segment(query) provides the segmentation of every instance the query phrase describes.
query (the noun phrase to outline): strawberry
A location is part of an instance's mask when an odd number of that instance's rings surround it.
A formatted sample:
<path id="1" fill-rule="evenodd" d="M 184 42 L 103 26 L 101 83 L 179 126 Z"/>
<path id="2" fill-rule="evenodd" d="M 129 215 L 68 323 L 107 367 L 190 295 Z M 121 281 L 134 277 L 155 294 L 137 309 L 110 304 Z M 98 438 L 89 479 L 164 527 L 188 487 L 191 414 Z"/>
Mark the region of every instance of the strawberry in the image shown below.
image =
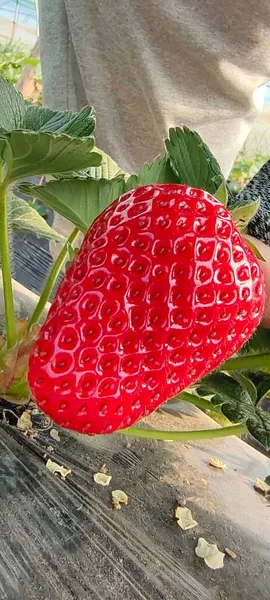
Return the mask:
<path id="1" fill-rule="evenodd" d="M 162 403 L 219 366 L 242 346 L 255 330 L 262 316 L 265 296 L 263 278 L 258 261 L 241 237 L 225 207 L 207 192 L 176 184 L 147 185 L 124 194 L 106 209 L 92 224 L 78 253 L 63 279 L 30 359 L 29 372 L 29 385 L 37 404 L 61 426 L 88 434 L 108 433 L 128 426 L 153 411 Z"/>

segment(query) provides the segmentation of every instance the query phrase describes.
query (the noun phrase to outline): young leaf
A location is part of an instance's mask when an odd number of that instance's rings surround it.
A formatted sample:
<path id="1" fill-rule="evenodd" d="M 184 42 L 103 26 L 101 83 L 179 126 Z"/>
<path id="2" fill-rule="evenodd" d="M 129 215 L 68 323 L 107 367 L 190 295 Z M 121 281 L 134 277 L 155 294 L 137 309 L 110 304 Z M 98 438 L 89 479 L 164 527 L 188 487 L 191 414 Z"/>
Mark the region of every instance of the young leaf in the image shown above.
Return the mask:
<path id="1" fill-rule="evenodd" d="M 68 257 L 70 262 L 72 262 L 74 259 L 76 255 L 79 250 L 80 249 L 69 244 L 68 247 Z"/>
<path id="2" fill-rule="evenodd" d="M 0 353 L 0 397 L 16 404 L 23 404 L 29 399 L 30 395 L 27 383 L 27 377 L 29 357 L 39 333 L 39 326 L 37 325 L 32 328 L 31 333 L 27 333 L 27 323 L 23 320 L 16 324 L 18 339 L 18 343 L 12 348 L 2 347 Z"/>
<path id="3" fill-rule="evenodd" d="M 143 185 L 147 185 L 155 183 L 180 183 L 177 176 L 174 172 L 170 164 L 170 162 L 166 154 L 157 156 L 151 164 L 145 164 L 140 170 L 137 176 L 133 174 L 126 182 L 126 190 L 131 190 Z"/>
<path id="4" fill-rule="evenodd" d="M 263 412 L 259 407 L 255 407 L 248 392 L 240 384 L 231 377 L 224 373 L 214 372 L 200 382 L 197 388 L 197 392 L 204 397 L 213 394 L 211 400 L 212 404 L 220 406 L 223 414 L 232 422 L 237 423 L 245 422 L 250 433 L 262 444 L 267 448 L 270 446 L 270 415 Z"/>
<path id="5" fill-rule="evenodd" d="M 265 259 L 260 252 L 257 247 L 251 240 L 250 236 L 248 235 L 247 237 L 242 231 L 242 237 L 245 241 L 249 247 L 252 251 L 255 256 L 260 260 L 264 262 L 265 262 Z"/>
<path id="6" fill-rule="evenodd" d="M 16 90 L 13 85 L 0 76 L 0 105 L 1 109 L 0 118 L 0 127 L 4 129 L 5 131 L 10 132 L 15 129 L 19 129 L 23 126 L 26 110 L 25 102 L 22 95 L 18 92 Z"/>
<path id="7" fill-rule="evenodd" d="M 100 162 L 100 156 L 92 151 L 94 144 L 93 138 L 73 138 L 65 134 L 57 135 L 46 133 L 41 133 L 17 131 L 13 131 L 10 135 L 9 142 L 13 155 L 13 162 L 12 169 L 9 179 L 10 182 L 30 176 L 42 174 L 52 174 L 60 172 L 67 172 L 98 165 Z"/>
<path id="8" fill-rule="evenodd" d="M 236 226 L 240 231 L 245 230 L 248 224 L 257 213 L 259 209 L 260 205 L 260 200 L 258 200 L 245 204 L 236 204 L 230 208 L 230 213 L 233 220 Z"/>
<path id="9" fill-rule="evenodd" d="M 43 238 L 51 241 L 63 243 L 66 241 L 65 237 L 54 231 L 38 213 L 35 209 L 30 206 L 26 201 L 11 194 L 8 199 L 10 222 L 11 225 L 14 230 L 24 233 L 29 233 L 39 238 Z"/>
<path id="10" fill-rule="evenodd" d="M 73 137 L 87 137 L 91 135 L 95 128 L 95 120 L 92 107 L 88 106 L 82 108 L 79 112 L 71 111 L 72 110 L 60 111 L 53 110 L 46 108 L 29 105 L 27 109 L 23 126 L 23 130 L 30 130 L 35 132 L 61 134 L 61 133 L 65 133 Z"/>
<path id="11" fill-rule="evenodd" d="M 124 192 L 124 178 L 121 176 L 111 180 L 102 179 L 96 180 L 92 178 L 82 179 L 72 179 L 53 181 L 49 182 L 43 186 L 29 184 L 25 183 L 20 185 L 19 188 L 22 192 L 40 199 L 48 206 L 70 221 L 84 233 L 88 230 L 89 226 L 99 213 Z"/>
<path id="12" fill-rule="evenodd" d="M 186 127 L 180 128 L 178 127 L 169 129 L 169 138 L 164 141 L 171 164 L 178 178 L 179 183 L 181 183 L 205 190 L 213 195 L 224 181 L 224 177 L 217 161 L 207 146 L 200 137 L 198 133 Z"/>
<path id="13" fill-rule="evenodd" d="M 226 208 L 228 201 L 228 189 L 227 185 L 225 181 L 222 181 L 222 182 L 214 194 L 215 198 L 217 198 Z"/>

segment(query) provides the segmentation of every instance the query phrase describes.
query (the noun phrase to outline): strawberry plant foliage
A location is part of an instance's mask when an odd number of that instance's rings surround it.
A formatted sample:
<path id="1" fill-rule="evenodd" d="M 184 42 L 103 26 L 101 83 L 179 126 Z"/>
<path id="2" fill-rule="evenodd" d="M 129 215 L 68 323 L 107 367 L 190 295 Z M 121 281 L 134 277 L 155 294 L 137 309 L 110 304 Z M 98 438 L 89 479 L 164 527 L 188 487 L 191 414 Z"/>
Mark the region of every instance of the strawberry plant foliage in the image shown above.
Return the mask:
<path id="1" fill-rule="evenodd" d="M 21 191 L 38 198 L 43 201 L 46 205 L 56 211 L 70 221 L 84 233 L 86 232 L 96 216 L 125 191 L 125 181 L 121 175 L 113 179 L 109 180 L 103 178 L 98 180 L 88 177 L 83 179 L 75 178 L 71 178 L 63 180 L 53 181 L 41 186 L 24 183 L 19 186 Z"/>
<path id="2" fill-rule="evenodd" d="M 36 235 L 61 239 L 52 229 L 49 234 L 49 227 L 45 225 L 41 227 L 40 221 L 33 226 L 33 213 L 25 203 L 25 213 L 22 219 L 22 206 L 19 200 L 15 203 L 14 198 L 10 193 L 12 186 L 21 178 L 30 176 L 47 174 L 52 175 L 58 172 L 72 172 L 98 165 L 101 159 L 97 153 L 93 152 L 94 142 L 93 133 L 95 122 L 92 109 L 88 106 L 77 114 L 70 111 L 58 113 L 41 108 L 30 108 L 20 94 L 2 78 L 0 78 L 0 229 L 0 251 L 6 323 L 6 350 L 10 351 L 17 343 L 17 331 L 11 280 L 10 249 L 10 234 L 18 221 L 19 212 L 24 231 L 35 229 Z M 6 351 L 2 347 L 1 354 Z"/>
<path id="3" fill-rule="evenodd" d="M 13 194 L 10 194 L 8 198 L 9 210 L 9 223 L 14 231 L 32 234 L 39 238 L 42 238 L 59 243 L 65 243 L 65 237 L 52 229 L 46 222 L 38 212 L 26 202 Z"/>
<path id="4" fill-rule="evenodd" d="M 172 167 L 169 157 L 165 154 L 156 157 L 154 161 L 150 164 L 146 164 L 142 167 L 137 175 L 133 175 L 127 180 L 126 185 L 126 191 L 131 190 L 140 186 L 145 185 L 156 183 L 180 183 L 179 179 Z"/>
<path id="5" fill-rule="evenodd" d="M 29 399 L 29 389 L 27 383 L 27 377 L 29 354 L 33 348 L 39 332 L 39 327 L 37 324 L 30 333 L 27 329 L 27 320 L 22 319 L 16 322 L 16 344 L 11 348 L 7 348 L 7 340 L 2 336 L 0 336 L 0 393 L 2 398 L 16 404 L 25 404 Z"/>
<path id="6" fill-rule="evenodd" d="M 59 113 L 47 109 L 32 107 L 27 105 L 20 94 L 9 84 L 0 77 L 0 96 L 1 104 L 0 127 L 0 152 L 2 160 L 2 170 L 7 171 L 5 182 L 6 186 L 13 182 L 24 177 L 43 174 L 55 174 L 59 172 L 69 172 L 99 165 L 101 156 L 92 151 L 94 146 L 94 140 L 91 136 L 95 126 L 95 122 L 92 109 L 88 106 L 77 114 L 71 111 L 63 111 Z"/>
<path id="7" fill-rule="evenodd" d="M 24 121 L 22 127 L 22 129 L 43 133 L 52 133 L 59 134 L 63 133 L 72 136 L 76 138 L 87 137 L 91 136 L 94 132 L 95 128 L 95 120 L 92 107 L 88 106 L 85 107 L 78 112 L 68 110 L 64 111 L 56 111 L 46 108 L 42 108 L 29 105 L 27 108 Z"/>
<path id="8" fill-rule="evenodd" d="M 164 152 L 134 174 L 125 173 L 115 161 L 94 146 L 95 119 L 93 109 L 88 106 L 79 111 L 60 111 L 29 106 L 10 84 L 0 78 L 0 248 L 5 310 L 5 336 L 0 337 L 0 362 L 1 366 L 0 395 L 14 402 L 27 401 L 30 395 L 26 379 L 29 354 L 37 337 L 40 317 L 61 269 L 68 258 L 75 260 L 68 268 L 68 277 L 71 283 L 71 272 L 86 268 L 88 257 L 81 261 L 82 254 L 73 245 L 80 231 L 85 233 L 101 212 L 110 219 L 110 206 L 122 195 L 142 187 L 160 184 L 183 184 L 203 190 L 215 196 L 224 207 L 229 206 L 233 220 L 239 229 L 244 230 L 260 206 L 257 199 L 233 202 L 226 182 L 217 161 L 199 135 L 186 127 L 171 128 L 164 144 Z M 183 398 L 208 410 L 208 406 L 224 413 L 235 426 L 200 432 L 190 432 L 190 437 L 202 437 L 243 433 L 248 430 L 264 445 L 269 446 L 269 417 L 259 406 L 262 396 L 269 393 L 270 333 L 259 329 L 242 349 L 239 339 L 228 348 L 215 364 L 206 351 L 202 358 L 207 370 L 197 368 L 198 378 L 208 373 L 207 377 L 197 383 L 195 374 L 186 381 L 176 385 L 177 365 L 163 384 L 161 401 L 172 396 L 192 382 L 193 394 L 183 391 Z M 9 239 L 13 228 L 62 242 L 63 247 L 46 281 L 36 308 L 29 322 L 16 323 L 12 292 L 9 247 Z M 22 200 L 13 196 L 18 188 L 29 196 L 38 198 L 72 223 L 74 228 L 68 240 L 64 240 L 55 232 Z M 129 400 L 124 408 L 126 422 L 119 411 L 120 427 L 128 426 L 144 413 L 139 406 L 145 405 L 145 396 L 149 392 L 154 399 L 152 408 L 160 403 L 160 390 L 144 389 L 144 395 L 132 398 L 134 406 L 127 408 L 132 396 L 131 388 L 126 387 L 121 394 L 122 401 L 129 393 Z M 111 250 L 107 243 L 108 260 L 120 260 L 122 283 L 130 276 L 123 263 L 127 240 L 134 238 L 128 234 L 133 222 L 143 223 L 143 215 L 131 218 L 117 234 L 122 245 L 110 254 Z M 106 390 L 113 390 L 116 383 L 115 370 L 109 378 L 101 375 L 103 364 L 95 367 L 93 375 L 100 378 L 99 393 L 104 396 L 101 410 L 106 416 Z M 83 395 L 88 394 L 87 386 L 73 391 L 81 400 L 81 416 L 72 417 L 70 428 L 80 429 L 77 418 L 83 420 L 83 413 L 90 410 Z M 123 298 L 112 298 L 105 285 L 104 299 L 111 311 L 116 307 L 121 321 L 127 308 L 121 305 Z M 130 351 L 118 349 L 118 356 L 129 370 L 128 357 L 133 351 L 137 360 L 134 332 L 130 329 Z M 150 373 L 149 385 L 155 380 L 158 361 L 160 357 L 157 338 L 157 349 L 151 354 L 153 363 L 145 367 Z M 191 283 L 183 278 L 172 292 L 173 302 L 178 302 Z M 174 307 L 179 314 L 182 333 L 186 337 L 188 325 L 184 314 L 190 302 Z M 94 318 L 93 332 L 107 326 L 109 317 L 102 312 Z M 20 181 L 36 175 L 49 175 L 52 180 L 39 185 Z M 166 437 L 166 432 L 152 432 L 129 428 L 128 434 L 151 435 L 161 439 Z M 145 265 L 152 255 L 140 244 L 134 261 L 145 259 Z M 196 216 L 202 228 L 199 237 L 203 237 L 204 226 L 210 227 L 209 214 Z M 151 288 L 146 292 L 152 296 L 151 314 L 161 305 Z M 60 286 L 56 300 L 71 289 L 66 279 Z M 174 432 L 170 439 L 186 439 L 187 432 Z M 188 202 L 195 207 L 197 190 L 191 191 Z M 113 367 L 117 352 L 112 349 L 107 360 Z M 95 292 L 93 274 L 91 268 L 89 274 L 91 285 L 87 293 Z M 30 369 L 30 379 L 34 395 L 38 397 L 33 377 L 34 371 Z M 129 387 L 132 378 L 139 382 L 141 373 L 129 373 Z M 170 351 L 175 362 L 182 343 Z M 86 239 L 90 239 L 97 227 L 98 220 L 88 232 Z M 101 235 L 97 242 L 101 257 L 104 240 Z M 244 245 L 245 254 L 251 262 L 256 259 Z M 137 307 L 144 311 L 146 299 L 141 299 Z M 188 222 L 180 210 L 178 217 L 187 226 Z M 259 319 L 260 309 L 254 305 L 255 319 Z M 91 414 L 86 425 L 96 420 L 97 415 Z M 86 241 L 87 255 L 91 254 L 91 243 Z M 164 324 L 156 337 L 161 339 L 164 333 Z M 171 228 L 167 242 L 172 243 L 173 233 Z M 89 362 L 84 376 L 93 370 Z M 109 331 L 102 340 L 109 344 Z M 132 244 L 128 256 L 136 252 Z M 191 258 L 186 255 L 184 263 L 189 264 Z M 167 307 L 168 301 L 165 297 L 162 306 Z M 130 196 L 126 195 L 121 202 L 127 202 Z M 245 334 L 246 339 L 252 330 L 252 326 Z M 164 230 L 162 238 L 163 243 L 167 238 Z M 253 270 L 255 279 L 258 275 L 255 266 Z M 130 303 L 134 310 L 137 300 Z M 161 292 L 166 293 L 166 281 Z M 112 392 L 111 403 L 117 396 Z M 190 235 L 186 229 L 182 235 Z M 216 306 L 210 310 L 212 316 Z M 220 369 L 211 373 L 212 368 Z M 122 340 L 119 332 L 117 339 Z"/>
<path id="9" fill-rule="evenodd" d="M 23 125 L 25 118 L 27 108 L 23 98 L 21 94 L 17 93 L 14 87 L 4 79 L 5 78 L 0 77 L 0 104 L 1 108 L 0 115 L 0 126 L 2 134 L 9 132 L 16 129 L 20 129 Z"/>
<path id="10" fill-rule="evenodd" d="M 17 92 L 13 86 L 0 76 L 0 102 L 1 106 L 0 125 L 2 132 L 9 133 L 14 130 L 30 131 L 44 133 L 51 133 L 59 134 L 64 133 L 76 137 L 87 137 L 93 134 L 95 127 L 95 120 L 92 107 L 87 106 L 78 112 L 68 110 L 64 111 L 55 111 L 47 108 L 37 107 L 27 104 L 24 100 L 21 94 Z"/>
<path id="11" fill-rule="evenodd" d="M 198 393 L 202 396 L 211 396 L 211 403 L 215 406 L 220 406 L 223 413 L 229 420 L 235 423 L 241 423 L 245 422 L 248 430 L 260 443 L 266 447 L 270 447 L 270 415 L 261 410 L 257 405 L 257 398 L 255 404 L 247 389 L 227 374 L 215 372 L 201 381 L 197 388 Z M 268 391 L 270 382 L 268 381 L 265 390 Z"/>
<path id="12" fill-rule="evenodd" d="M 270 333 L 269 329 L 265 329 L 261 327 L 258 327 L 255 333 L 241 349 L 239 354 L 246 356 L 256 355 L 260 355 L 270 353 Z M 268 366 L 270 371 L 270 361 Z"/>
<path id="13" fill-rule="evenodd" d="M 214 194 L 224 180 L 223 175 L 217 161 L 210 151 L 206 144 L 202 140 L 197 132 L 192 131 L 185 126 L 182 128 L 171 128 L 169 132 L 169 137 L 165 142 L 167 153 L 169 157 L 171 165 L 177 176 L 179 183 L 190 185 L 196 188 L 204 189 Z"/>
<path id="14" fill-rule="evenodd" d="M 92 151 L 94 143 L 92 138 L 74 138 L 66 134 L 55 134 L 24 131 L 12 131 L 6 141 L 6 146 L 8 154 L 7 167 L 9 171 L 9 182 L 12 183 L 25 177 L 44 174 L 54 174 L 74 171 L 76 174 L 79 169 L 86 168 L 89 164 L 94 166 L 99 163 L 99 156 Z"/>
<path id="15" fill-rule="evenodd" d="M 256 403 L 258 403 L 262 398 L 270 395 L 270 374 L 262 371 L 259 371 L 255 372 L 249 372 L 246 374 L 256 390 Z"/>

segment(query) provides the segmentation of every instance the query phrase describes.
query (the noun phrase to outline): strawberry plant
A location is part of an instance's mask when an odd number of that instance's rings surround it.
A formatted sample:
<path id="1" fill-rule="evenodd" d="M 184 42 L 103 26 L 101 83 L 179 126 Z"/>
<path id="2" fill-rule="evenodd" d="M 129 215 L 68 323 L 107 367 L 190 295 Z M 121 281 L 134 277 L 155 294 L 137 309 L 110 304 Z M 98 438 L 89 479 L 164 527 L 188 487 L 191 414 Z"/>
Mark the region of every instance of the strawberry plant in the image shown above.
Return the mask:
<path id="1" fill-rule="evenodd" d="M 29 56 L 29 48 L 20 42 L 9 41 L 7 42 L 0 42 L 0 70 L 1 74 L 6 80 L 15 85 L 18 81 L 22 73 L 25 66 L 28 66 L 38 68 L 39 64 L 39 59 Z"/>
<path id="2" fill-rule="evenodd" d="M 0 190 L 0 251 L 5 312 L 5 322 L 0 340 L 0 396 L 13 403 L 26 403 L 32 397 L 41 409 L 61 426 L 91 435 L 116 431 L 131 435 L 179 440 L 222 436 L 249 432 L 267 448 L 270 444 L 270 417 L 260 407 L 260 400 L 270 391 L 270 333 L 260 327 L 265 298 L 263 277 L 255 248 L 244 236 L 260 205 L 258 198 L 245 202 L 233 198 L 216 160 L 198 134 L 185 127 L 171 129 L 162 154 L 135 174 L 125 174 L 112 159 L 94 147 L 95 120 L 92 108 L 86 107 L 79 112 L 54 110 L 27 105 L 13 87 L 2 79 L 0 83 L 0 147 L 1 167 Z M 12 289 L 10 250 L 12 231 L 15 227 L 62 243 L 62 249 L 52 268 L 31 318 L 16 321 Z M 222 428 L 199 431 L 160 431 L 130 426 L 166 402 L 175 402 L 180 399 L 190 402 L 206 411 L 227 417 L 231 424 Z M 68 239 L 62 239 L 29 205 L 15 195 L 18 188 L 27 195 L 38 199 L 71 222 L 74 228 Z M 40 320 L 57 278 L 67 258 L 71 261 L 54 299 L 44 325 L 40 327 Z M 33 175 L 50 175 L 50 181 L 34 186 L 26 180 Z M 81 231 L 86 236 L 78 252 L 73 244 Z"/>
<path id="3" fill-rule="evenodd" d="M 229 176 L 229 186 L 232 192 L 236 195 L 244 188 L 259 170 L 269 159 L 269 155 L 264 155 L 264 156 L 257 151 L 253 157 L 249 159 L 247 151 L 244 148 L 239 154 L 236 159 L 233 166 Z"/>

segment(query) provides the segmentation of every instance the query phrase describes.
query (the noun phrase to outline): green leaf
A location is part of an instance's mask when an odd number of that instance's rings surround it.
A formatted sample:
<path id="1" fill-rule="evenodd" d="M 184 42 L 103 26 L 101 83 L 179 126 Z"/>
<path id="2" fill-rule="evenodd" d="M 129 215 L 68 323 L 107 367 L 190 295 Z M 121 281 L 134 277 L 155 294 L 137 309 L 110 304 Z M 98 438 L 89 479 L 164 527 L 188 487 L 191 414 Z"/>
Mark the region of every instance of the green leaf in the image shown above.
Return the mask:
<path id="1" fill-rule="evenodd" d="M 227 185 L 225 181 L 223 181 L 215 192 L 214 195 L 216 199 L 218 199 L 226 208 L 228 201 L 228 189 Z"/>
<path id="2" fill-rule="evenodd" d="M 73 246 L 69 245 L 68 248 L 68 259 L 65 264 L 64 267 L 64 272 L 66 273 L 68 270 L 70 266 L 73 261 L 79 250 L 79 248 L 77 247 L 73 248 Z"/>
<path id="3" fill-rule="evenodd" d="M 264 411 L 259 407 L 255 407 L 254 415 L 250 415 L 247 421 L 247 428 L 251 435 L 256 439 L 268 450 L 270 446 L 270 414 Z"/>
<path id="4" fill-rule="evenodd" d="M 197 132 L 193 131 L 186 127 L 180 128 L 178 127 L 169 129 L 169 138 L 164 141 L 171 164 L 178 178 L 179 183 L 185 184 L 197 188 L 205 190 L 212 194 L 214 194 L 224 181 L 224 177 L 217 161 L 207 146 L 203 141 Z"/>
<path id="5" fill-rule="evenodd" d="M 37 211 L 39 215 L 46 219 L 47 215 L 48 217 L 48 213 L 47 209 L 43 203 L 37 203 L 35 199 L 31 199 L 33 200 L 28 200 L 28 205 L 33 208 Z"/>
<path id="6" fill-rule="evenodd" d="M 215 372 L 202 380 L 198 386 L 197 391 L 201 396 L 208 396 L 212 394 L 211 402 L 216 406 L 221 406 L 222 413 L 233 423 L 239 423 L 246 422 L 247 429 L 257 440 L 267 448 L 270 446 L 270 415 L 264 412 L 258 407 L 254 405 L 248 392 L 240 384 L 231 377 L 223 373 Z"/>
<path id="7" fill-rule="evenodd" d="M 40 62 L 38 58 L 28 57 L 29 58 L 25 58 L 23 62 L 24 62 L 24 64 L 32 67 L 32 68 L 36 67 L 39 63 Z"/>
<path id="8" fill-rule="evenodd" d="M 14 131 L 10 133 L 9 143 L 13 156 L 13 161 L 12 170 L 9 177 L 10 182 L 30 176 L 42 174 L 51 174 L 62 172 L 76 171 L 91 166 L 97 166 L 100 162 L 100 156 L 92 151 L 94 144 L 93 138 L 73 138 L 65 134 L 57 135 L 46 133 L 27 132 L 19 131 Z"/>
<path id="9" fill-rule="evenodd" d="M 73 261 L 77 253 L 78 253 L 79 249 L 78 247 L 73 247 L 70 243 L 68 246 L 68 255 L 70 263 Z"/>
<path id="10" fill-rule="evenodd" d="M 54 231 L 38 213 L 35 209 L 28 205 L 26 201 L 11 194 L 8 199 L 10 222 L 14 230 L 24 233 L 29 233 L 39 238 L 44 238 L 51 241 L 63 243 L 66 241 L 65 237 Z"/>
<path id="11" fill-rule="evenodd" d="M 0 138 L 3 138 L 8 139 L 9 135 L 9 131 L 8 133 L 4 128 L 0 127 Z"/>
<path id="12" fill-rule="evenodd" d="M 130 191 L 136 189 L 138 186 L 139 188 L 138 180 L 138 176 L 136 175 L 131 175 L 127 180 L 125 186 L 125 191 Z"/>
<path id="13" fill-rule="evenodd" d="M 262 255 L 255 244 L 252 242 L 250 236 L 247 236 L 242 233 L 242 237 L 253 253 L 258 259 L 264 262 L 266 262 L 265 258 Z"/>
<path id="14" fill-rule="evenodd" d="M 5 400 L 9 402 L 14 404 L 21 405 L 26 404 L 29 400 L 31 395 L 29 389 L 28 385 L 27 380 L 17 380 L 9 386 L 8 391 L 5 392 L 1 391 L 1 397 Z"/>
<path id="15" fill-rule="evenodd" d="M 101 163 L 99 167 L 90 169 L 89 176 L 98 179 L 104 178 L 105 179 L 112 179 L 121 175 L 127 176 L 128 174 L 124 172 L 114 160 L 107 154 L 98 148 L 94 147 L 94 151 L 101 155 Z"/>
<path id="16" fill-rule="evenodd" d="M 92 178 L 82 179 L 72 179 L 52 181 L 42 186 L 23 183 L 18 188 L 23 192 L 38 198 L 51 208 L 70 221 L 84 233 L 88 230 L 89 226 L 100 212 L 104 210 L 111 202 L 117 198 L 124 192 L 125 186 L 124 178 L 121 176 L 111 180 L 102 179 L 96 180 Z"/>
<path id="17" fill-rule="evenodd" d="M 257 401 L 258 401 L 268 394 L 270 390 L 270 374 L 266 373 L 262 371 L 259 371 L 255 372 L 248 372 L 248 376 L 256 389 L 257 397 Z"/>
<path id="18" fill-rule="evenodd" d="M 4 138 L 0 137 L 0 184 L 2 183 L 6 176 L 8 171 L 10 168 L 12 164 L 12 152 L 7 138 Z"/>
<path id="19" fill-rule="evenodd" d="M 270 329 L 262 328 L 263 327 L 258 327 L 255 333 L 241 349 L 238 354 L 247 356 L 248 355 L 259 355 L 269 353 L 270 355 Z M 270 371 L 270 357 L 269 359 L 269 373 Z"/>
<path id="20" fill-rule="evenodd" d="M 256 387 L 253 382 L 248 376 L 244 375 L 241 372 L 233 371 L 231 373 L 230 371 L 230 376 L 236 380 L 248 393 L 254 405 L 258 404 L 257 403 L 257 391 Z"/>
<path id="21" fill-rule="evenodd" d="M 230 214 L 233 220 L 235 225 L 240 231 L 245 229 L 248 224 L 257 213 L 259 209 L 260 205 L 260 200 L 256 200 L 249 203 L 243 204 L 240 203 L 235 205 L 230 208 Z"/>
<path id="22" fill-rule="evenodd" d="M 3 338 L 1 338 L 0 351 L 0 397 L 16 404 L 22 404 L 29 400 L 30 395 L 27 383 L 27 377 L 29 358 L 39 334 L 40 329 L 39 325 L 33 326 L 29 334 L 27 330 L 27 320 L 23 319 L 16 323 L 17 344 L 11 348 L 7 348 L 7 343 L 3 343 Z"/>
<path id="23" fill-rule="evenodd" d="M 126 191 L 131 190 L 143 185 L 147 185 L 157 183 L 179 183 L 178 177 L 174 172 L 170 164 L 170 162 L 166 154 L 157 156 L 151 164 L 145 164 L 140 170 L 137 176 L 133 174 L 126 182 Z"/>
<path id="24" fill-rule="evenodd" d="M 30 130 L 35 132 L 61 134 L 61 133 L 65 133 L 73 137 L 87 137 L 91 135 L 95 128 L 95 120 L 92 107 L 88 106 L 84 107 L 78 112 L 69 110 L 63 111 L 58 111 L 31 105 L 27 107 L 25 119 L 23 126 L 23 130 Z"/>
<path id="25" fill-rule="evenodd" d="M 13 85 L 8 82 L 2 77 L 0 75 L 0 106 L 1 110 L 0 115 L 0 127 L 9 132 L 14 129 L 18 129 L 22 127 L 24 120 L 26 111 L 26 107 L 25 102 L 22 95 L 18 92 L 16 90 Z"/>
<path id="26" fill-rule="evenodd" d="M 231 377 L 224 373 L 214 372 L 201 380 L 197 387 L 197 393 L 203 396 L 208 396 L 212 395 L 214 397 L 210 400 L 214 405 L 218 405 L 225 401 L 230 402 L 232 398 L 241 403 L 244 402 L 251 403 L 251 399 L 247 391 L 236 381 Z"/>

